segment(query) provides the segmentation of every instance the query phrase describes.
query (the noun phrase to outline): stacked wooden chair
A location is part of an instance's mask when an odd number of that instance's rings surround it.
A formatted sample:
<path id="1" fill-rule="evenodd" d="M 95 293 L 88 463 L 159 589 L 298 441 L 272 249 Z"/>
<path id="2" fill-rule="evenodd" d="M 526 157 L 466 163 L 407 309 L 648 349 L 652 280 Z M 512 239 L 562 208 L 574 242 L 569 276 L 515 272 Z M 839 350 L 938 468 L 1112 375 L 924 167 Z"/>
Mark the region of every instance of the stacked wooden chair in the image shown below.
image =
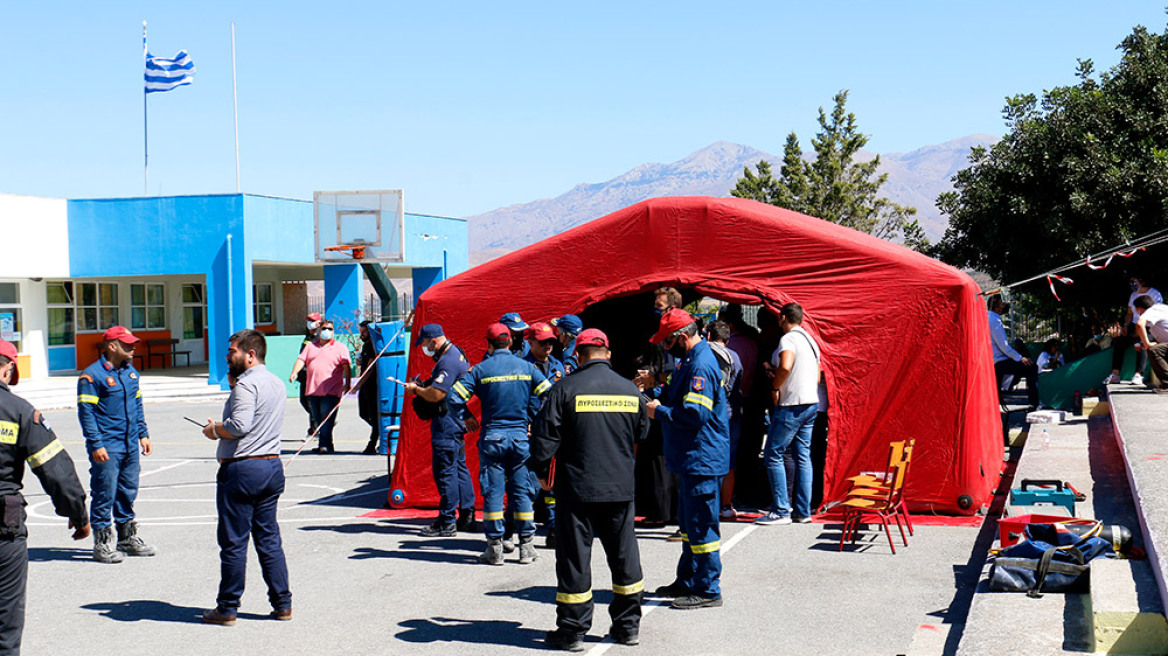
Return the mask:
<path id="1" fill-rule="evenodd" d="M 890 523 L 895 522 L 901 535 L 903 544 L 907 546 L 906 527 L 910 536 L 914 533 L 903 492 L 916 440 L 908 440 L 890 443 L 888 469 L 882 474 L 861 474 L 847 479 L 852 485 L 845 500 L 833 508 L 844 516 L 839 548 L 842 552 L 845 541 L 855 542 L 859 525 L 878 521 L 885 530 L 893 555 L 896 551 L 890 528 Z"/>

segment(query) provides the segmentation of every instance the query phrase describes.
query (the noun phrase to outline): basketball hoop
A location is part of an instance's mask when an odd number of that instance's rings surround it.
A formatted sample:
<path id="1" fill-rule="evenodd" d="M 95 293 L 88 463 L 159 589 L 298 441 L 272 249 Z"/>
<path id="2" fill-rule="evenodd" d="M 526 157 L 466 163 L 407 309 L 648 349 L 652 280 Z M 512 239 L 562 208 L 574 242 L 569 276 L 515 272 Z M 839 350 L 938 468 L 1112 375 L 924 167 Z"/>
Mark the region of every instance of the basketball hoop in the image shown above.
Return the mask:
<path id="1" fill-rule="evenodd" d="M 348 244 L 343 244 L 339 245 L 326 247 L 323 250 L 331 252 L 348 252 L 353 259 L 357 260 L 361 260 L 365 258 L 365 253 L 366 245 Z"/>

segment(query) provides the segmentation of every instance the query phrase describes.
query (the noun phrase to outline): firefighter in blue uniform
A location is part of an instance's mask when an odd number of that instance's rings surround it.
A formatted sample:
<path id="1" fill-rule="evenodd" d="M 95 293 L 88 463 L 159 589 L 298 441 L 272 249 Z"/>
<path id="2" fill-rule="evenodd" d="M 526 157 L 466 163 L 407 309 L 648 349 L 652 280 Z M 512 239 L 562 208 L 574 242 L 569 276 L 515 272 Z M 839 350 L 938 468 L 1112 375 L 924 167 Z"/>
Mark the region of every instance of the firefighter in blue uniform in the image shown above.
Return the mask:
<path id="1" fill-rule="evenodd" d="M 556 571 L 557 575 L 557 629 L 546 634 L 547 646 L 576 652 L 582 648 L 582 637 L 590 630 L 593 610 L 591 564 L 591 550 L 594 537 L 601 541 L 611 570 L 614 594 L 609 610 L 612 621 L 610 634 L 616 643 L 638 645 L 643 581 L 634 526 L 635 444 L 647 437 L 649 426 L 645 400 L 635 385 L 612 371 L 607 336 L 592 328 L 579 334 L 580 369 L 550 390 L 532 428 L 531 465 L 544 487 L 553 486 L 562 502 L 557 527 Z M 556 461 L 555 476 L 550 476 L 553 456 Z"/>
<path id="2" fill-rule="evenodd" d="M 156 550 L 138 537 L 133 505 L 137 495 L 140 469 L 139 454 L 150 456 L 152 449 L 143 412 L 139 374 L 132 364 L 134 348 L 139 339 L 123 326 L 115 326 L 104 332 L 101 356 L 82 372 L 78 382 L 78 414 L 90 461 L 90 490 L 92 497 L 90 521 L 94 537 L 94 560 L 105 563 L 119 563 L 127 556 L 153 556 Z"/>
<path id="3" fill-rule="evenodd" d="M 564 364 L 552 354 L 557 339 L 550 323 L 538 322 L 532 324 L 525 333 L 530 349 L 529 355 L 524 359 L 534 364 L 553 385 L 558 382 L 566 375 Z M 554 550 L 556 542 L 555 527 L 556 518 L 555 509 L 556 499 L 553 491 L 541 490 L 538 481 L 533 479 L 533 492 L 536 496 L 534 501 L 537 521 L 542 521 L 546 531 L 546 547 Z"/>
<path id="4" fill-rule="evenodd" d="M 11 392 L 9 387 L 18 384 L 17 351 L 14 344 L 0 340 L 0 656 L 19 655 L 25 616 L 28 564 L 24 503 L 21 493 L 25 462 L 30 467 L 51 499 L 56 513 L 67 518 L 75 540 L 88 538 L 90 531 L 84 493 L 72 460 L 40 413 L 27 402 Z"/>
<path id="5" fill-rule="evenodd" d="M 650 341 L 662 344 L 679 362 L 666 387 L 662 400 L 653 400 L 647 405 L 650 416 L 661 420 L 664 437 L 664 447 L 668 470 L 679 476 L 678 515 L 683 544 L 675 581 L 656 590 L 658 595 L 673 597 L 673 608 L 688 609 L 722 606 L 719 576 L 721 572 L 719 515 L 721 479 L 729 470 L 728 402 L 721 382 L 721 370 L 711 347 L 701 338 L 695 318 L 683 309 L 673 308 L 662 315 L 659 330 Z"/>
<path id="6" fill-rule="evenodd" d="M 450 411 L 447 397 L 453 385 L 471 368 L 462 350 L 447 339 L 440 324 L 428 324 L 421 327 L 416 346 L 435 361 L 429 379 L 423 383 L 409 382 L 404 391 L 422 400 L 414 405 L 419 417 L 430 421 L 433 475 L 440 497 L 438 518 L 420 532 L 424 537 L 452 537 L 460 530 L 471 530 L 474 522 L 474 491 L 466 461 L 464 438 L 467 429 L 457 413 Z"/>
<path id="7" fill-rule="evenodd" d="M 528 428 L 539 407 L 541 397 L 551 388 L 551 382 L 533 365 L 517 357 L 509 350 L 511 337 L 507 326 L 495 322 L 487 328 L 488 356 L 453 385 L 449 398 L 472 432 L 479 426 L 465 407 L 472 396 L 478 396 L 481 404 L 481 430 L 478 444 L 481 492 L 484 498 L 483 524 L 488 543 L 480 561 L 493 565 L 503 565 L 504 510 L 503 498 L 506 493 L 519 537 L 519 564 L 529 564 L 536 559 L 533 537 L 534 529 L 530 472 L 526 465 L 529 453 Z"/>
<path id="8" fill-rule="evenodd" d="M 529 346 L 524 338 L 525 332 L 530 326 L 522 319 L 518 313 L 511 312 L 503 315 L 498 322 L 509 329 L 511 337 L 511 345 L 510 350 L 516 355 L 521 358 L 526 358 L 530 352 Z"/>
<path id="9" fill-rule="evenodd" d="M 575 348 L 577 336 L 583 329 L 582 321 L 576 315 L 568 314 L 552 320 L 551 324 L 555 329 L 558 340 L 562 349 L 560 357 L 565 369 L 565 374 L 572 374 L 578 366 Z"/>

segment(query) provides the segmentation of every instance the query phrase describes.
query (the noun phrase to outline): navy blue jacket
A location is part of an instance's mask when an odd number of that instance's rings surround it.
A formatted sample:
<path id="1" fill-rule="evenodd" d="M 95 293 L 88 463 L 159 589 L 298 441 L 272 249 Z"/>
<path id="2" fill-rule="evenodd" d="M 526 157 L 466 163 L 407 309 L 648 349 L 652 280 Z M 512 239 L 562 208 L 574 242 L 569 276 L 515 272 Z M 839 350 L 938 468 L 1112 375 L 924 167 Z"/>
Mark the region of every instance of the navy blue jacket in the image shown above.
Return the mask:
<path id="1" fill-rule="evenodd" d="M 78 380 L 78 413 L 88 453 L 104 448 L 114 451 L 137 449 L 139 440 L 148 437 L 148 429 L 145 421 L 139 384 L 141 378 L 130 360 L 116 369 L 102 354 L 97 361 L 85 369 Z"/>
<path id="2" fill-rule="evenodd" d="M 729 433 L 727 396 L 721 384 L 721 372 L 717 359 L 708 343 L 702 340 L 691 349 L 672 374 L 655 415 L 662 424 L 667 469 L 673 473 L 694 476 L 724 476 L 729 470 Z"/>
<path id="3" fill-rule="evenodd" d="M 450 393 L 455 383 L 468 372 L 470 365 L 461 349 L 448 341 L 445 349 L 437 358 L 430 377 L 429 386 L 447 393 L 447 408 L 453 400 Z M 460 442 L 466 430 L 457 412 L 449 410 L 431 420 L 431 435 L 432 443 L 440 445 Z"/>
<path id="4" fill-rule="evenodd" d="M 547 363 L 541 363 L 535 360 L 534 355 L 530 353 L 522 359 L 528 362 L 532 363 L 553 385 L 561 380 L 567 373 L 565 364 L 550 354 Z"/>
<path id="5" fill-rule="evenodd" d="M 538 410 L 543 395 L 551 388 L 552 384 L 534 365 L 521 359 L 507 349 L 499 349 L 492 352 L 480 363 L 456 382 L 448 399 L 459 413 L 466 413 L 465 405 L 472 396 L 478 396 L 481 403 L 481 431 L 485 433 L 494 430 L 520 429 L 525 431 Z"/>

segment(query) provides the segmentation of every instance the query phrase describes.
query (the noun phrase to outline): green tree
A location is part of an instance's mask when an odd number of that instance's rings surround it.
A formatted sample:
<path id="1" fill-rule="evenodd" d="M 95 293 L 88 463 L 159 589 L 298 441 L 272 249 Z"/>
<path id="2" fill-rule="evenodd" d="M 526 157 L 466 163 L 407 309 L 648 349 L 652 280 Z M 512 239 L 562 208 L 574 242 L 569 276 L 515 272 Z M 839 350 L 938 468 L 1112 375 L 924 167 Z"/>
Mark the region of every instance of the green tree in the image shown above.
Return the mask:
<path id="1" fill-rule="evenodd" d="M 1004 282 L 1022 280 L 1168 226 L 1168 34 L 1154 34 L 1139 26 L 1120 45 L 1122 60 L 1108 71 L 1096 77 L 1091 60 L 1078 61 L 1078 83 L 1043 92 L 1041 99 L 1030 93 L 1009 98 L 1002 112 L 1009 132 L 993 147 L 972 149 L 969 166 L 953 178 L 955 190 L 941 195 L 936 204 L 949 219 L 948 231 L 934 253 L 955 266 L 979 269 Z M 1076 271 L 1074 288 L 1060 288 L 1060 295 L 1089 303 L 1114 295 L 1124 268 L 1156 267 L 1153 259 L 1143 256 L 1125 261 L 1103 273 Z"/>
<path id="2" fill-rule="evenodd" d="M 829 117 L 821 106 L 818 118 L 820 130 L 812 140 L 816 158 L 810 162 L 804 156 L 797 135 L 793 132 L 787 137 L 779 177 L 774 176 L 769 162 L 760 160 L 754 173 L 746 166 L 731 195 L 751 199 L 810 215 L 890 240 L 901 238 L 910 247 L 922 250 L 929 246 L 923 230 L 913 217 L 917 209 L 898 205 L 879 195 L 880 188 L 887 182 L 887 174 L 878 174 L 880 156 L 864 162 L 856 161 L 855 156 L 867 143 L 868 137 L 859 131 L 854 114 L 846 111 L 847 93 L 845 89 L 834 96 L 835 107 Z"/>

